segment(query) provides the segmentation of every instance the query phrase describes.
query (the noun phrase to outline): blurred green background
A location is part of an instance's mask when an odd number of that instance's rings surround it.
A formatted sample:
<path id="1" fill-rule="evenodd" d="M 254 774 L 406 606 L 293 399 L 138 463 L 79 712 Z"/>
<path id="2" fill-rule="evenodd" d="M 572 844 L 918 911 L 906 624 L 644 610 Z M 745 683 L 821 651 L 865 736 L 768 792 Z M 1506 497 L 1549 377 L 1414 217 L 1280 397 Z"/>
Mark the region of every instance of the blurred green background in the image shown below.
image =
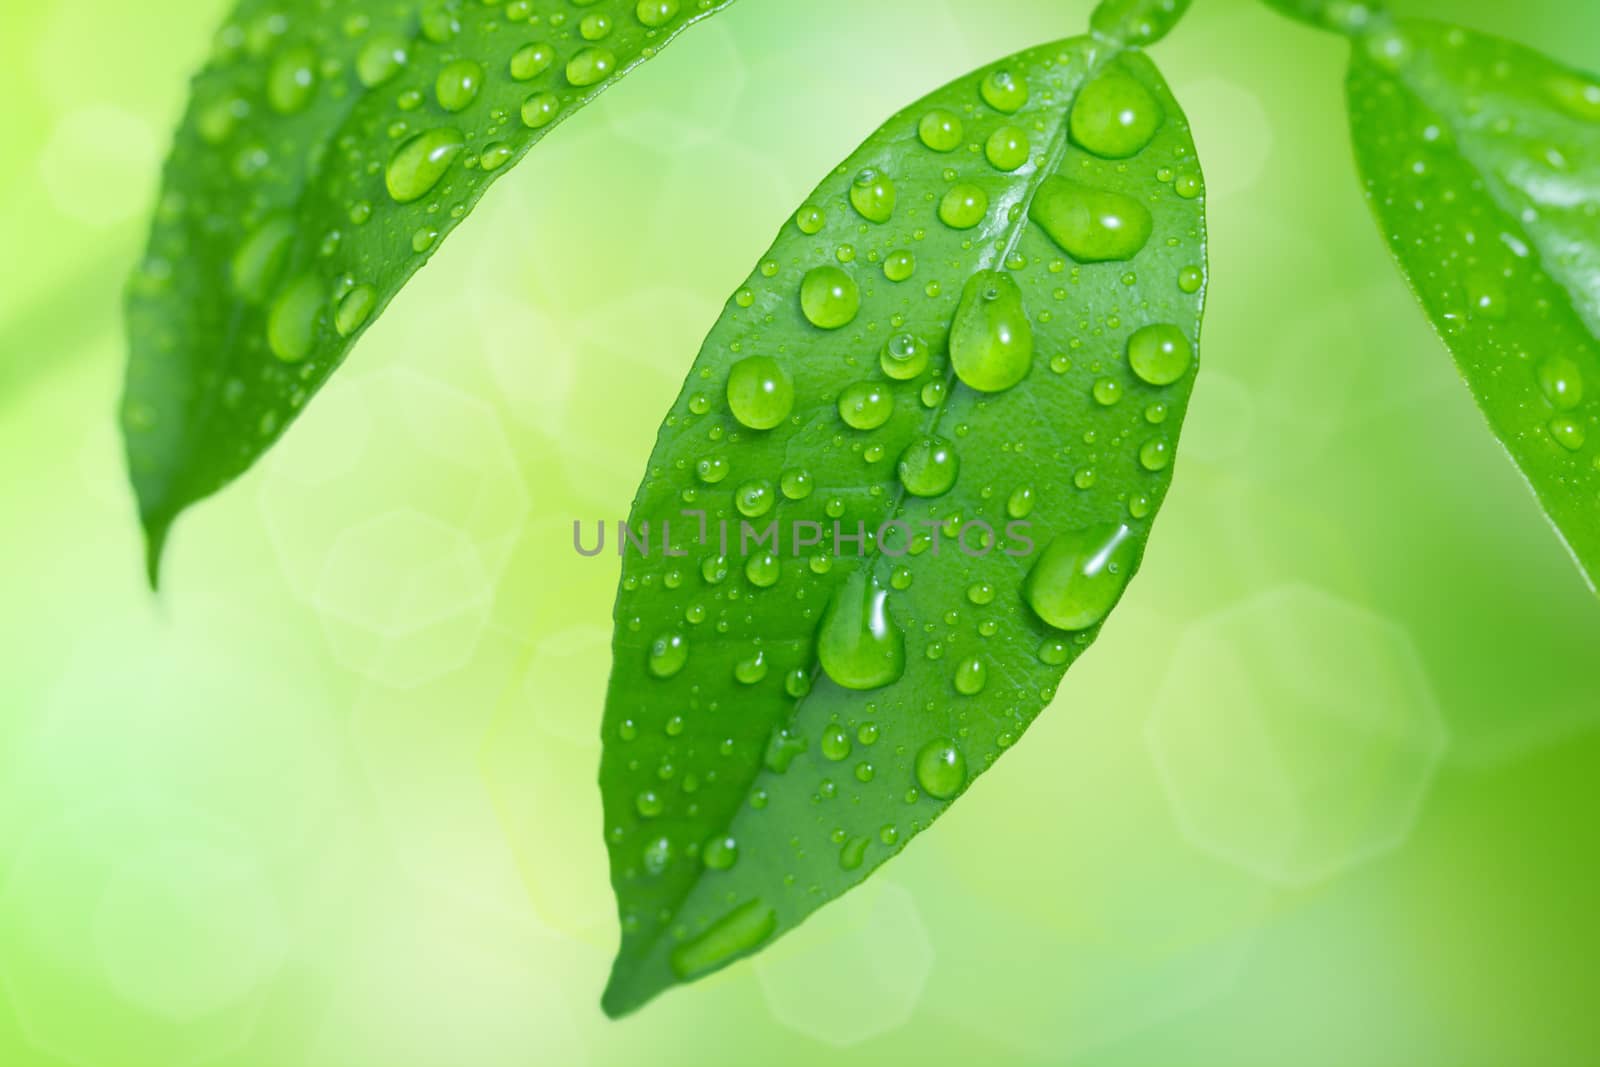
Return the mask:
<path id="1" fill-rule="evenodd" d="M 1210 189 L 1214 284 L 1202 374 L 1171 500 L 1125 606 L 1023 743 L 902 859 L 761 956 L 615 1024 L 596 1005 L 616 935 L 594 781 L 616 559 L 573 556 L 571 520 L 623 516 L 660 418 L 720 306 L 812 183 L 893 110 L 982 61 L 1086 26 L 1087 0 L 747 0 L 695 30 L 542 146 L 414 282 L 309 412 L 259 468 L 178 526 L 161 598 L 147 595 L 114 417 L 122 364 L 118 287 L 140 248 L 165 143 L 224 1 L 9 4 L 0 45 L 0 248 L 0 811 L 0 1065 L 389 1067 L 646 1064 L 1581 1065 L 1600 1059 L 1599 689 L 1592 672 L 1600 613 L 1407 296 L 1360 199 L 1341 117 L 1342 46 L 1246 0 L 1204 0 L 1156 54 L 1195 125 Z M 1514 37 L 1582 66 L 1600 62 L 1600 7 L 1568 0 L 1415 0 L 1395 6 Z"/>

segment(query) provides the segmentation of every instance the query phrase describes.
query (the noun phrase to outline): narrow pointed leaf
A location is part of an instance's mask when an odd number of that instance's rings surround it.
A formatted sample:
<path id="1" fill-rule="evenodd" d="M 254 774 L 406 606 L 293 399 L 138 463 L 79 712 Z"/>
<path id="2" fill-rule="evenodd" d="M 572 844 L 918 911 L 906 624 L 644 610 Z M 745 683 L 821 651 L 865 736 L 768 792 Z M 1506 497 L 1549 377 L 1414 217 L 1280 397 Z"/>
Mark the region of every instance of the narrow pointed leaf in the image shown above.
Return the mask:
<path id="1" fill-rule="evenodd" d="M 551 129 L 686 26 L 732 0 L 605 0 L 579 5 L 563 0 L 328 3 L 324 0 L 243 0 L 218 34 L 210 62 L 194 81 L 191 102 L 176 134 L 146 256 L 129 284 L 126 312 L 130 352 L 123 411 L 129 465 L 147 535 L 152 583 L 169 528 L 180 511 L 230 482 L 267 449 L 332 373 L 367 326 L 497 178 Z"/>
<path id="2" fill-rule="evenodd" d="M 607 838 L 624 939 L 602 1004 L 616 1015 L 758 949 L 867 876 L 927 826 L 1013 742 L 1052 697 L 1065 669 L 1089 645 L 1138 563 L 1168 479 L 1193 377 L 1205 278 L 1203 186 L 1186 120 L 1148 58 L 1076 38 L 1019 54 L 941 89 L 891 119 L 817 187 L 727 305 L 665 421 L 629 523 L 635 534 L 649 529 L 650 555 L 630 546 L 623 566 L 601 772 Z"/>
<path id="3" fill-rule="evenodd" d="M 1357 40 L 1348 88 L 1355 147 L 1370 203 L 1400 265 L 1484 413 L 1593 587 L 1600 578 L 1600 83 L 1519 45 L 1433 22 L 1402 21 Z"/>

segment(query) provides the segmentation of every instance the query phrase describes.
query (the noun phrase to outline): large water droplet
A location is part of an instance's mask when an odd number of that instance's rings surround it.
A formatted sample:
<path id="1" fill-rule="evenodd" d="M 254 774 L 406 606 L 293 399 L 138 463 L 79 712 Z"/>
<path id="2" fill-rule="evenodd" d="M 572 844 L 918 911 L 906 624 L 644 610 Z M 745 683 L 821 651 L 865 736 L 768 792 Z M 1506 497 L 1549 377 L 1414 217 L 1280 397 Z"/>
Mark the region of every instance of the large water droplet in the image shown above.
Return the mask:
<path id="1" fill-rule="evenodd" d="M 859 172 L 851 186 L 849 197 L 852 205 L 861 216 L 874 223 L 885 223 L 892 217 L 896 202 L 896 191 L 893 181 L 877 169 L 868 167 Z"/>
<path id="2" fill-rule="evenodd" d="M 599 83 L 611 75 L 615 71 L 616 59 L 614 53 L 609 49 L 602 47 L 588 47 L 581 50 L 570 59 L 566 68 L 567 80 L 576 87 L 585 87 Z"/>
<path id="3" fill-rule="evenodd" d="M 906 448 L 899 458 L 897 468 L 899 478 L 906 491 L 914 496 L 928 498 L 940 496 L 952 488 L 959 472 L 959 460 L 951 444 L 942 438 L 927 436 L 914 442 Z"/>
<path id="4" fill-rule="evenodd" d="M 306 274 L 289 283 L 274 300 L 268 317 L 267 336 L 269 347 L 276 357 L 286 362 L 297 362 L 309 356 L 315 344 L 327 302 L 325 286 L 315 274 Z"/>
<path id="5" fill-rule="evenodd" d="M 949 152 L 959 147 L 963 139 L 963 123 L 957 114 L 945 109 L 934 109 L 923 116 L 919 123 L 918 130 L 919 138 L 925 146 L 937 152 Z"/>
<path id="6" fill-rule="evenodd" d="M 938 210 L 939 219 L 953 229 L 962 230 L 969 229 L 981 222 L 987 212 L 988 202 L 987 194 L 978 186 L 970 183 L 963 183 L 951 187 L 942 197 Z"/>
<path id="7" fill-rule="evenodd" d="M 940 737 L 925 744 L 918 752 L 915 761 L 915 775 L 918 784 L 925 793 L 936 799 L 949 799 L 957 794 L 966 782 L 967 770 L 965 757 L 952 741 Z"/>
<path id="8" fill-rule="evenodd" d="M 684 636 L 674 633 L 660 635 L 652 644 L 647 655 L 647 666 L 651 674 L 658 678 L 668 678 L 678 673 L 685 666 L 688 656 L 688 646 Z"/>
<path id="9" fill-rule="evenodd" d="M 731 412 L 740 423 L 752 429 L 765 430 L 774 428 L 787 418 L 793 407 L 794 393 L 792 381 L 787 373 L 774 359 L 764 356 L 750 356 L 735 363 L 729 373 L 726 395 Z"/>
<path id="10" fill-rule="evenodd" d="M 269 106 L 278 113 L 287 115 L 300 112 L 309 105 L 316 88 L 316 54 L 309 46 L 299 45 L 287 48 L 277 56 L 269 68 L 266 83 L 266 94 Z"/>
<path id="11" fill-rule="evenodd" d="M 860 309 L 860 293 L 856 282 L 841 267 L 821 266 L 810 269 L 803 278 L 801 288 L 801 304 L 804 315 L 812 324 L 825 329 L 838 329 L 852 322 Z"/>
<path id="12" fill-rule="evenodd" d="M 741 905 L 719 920 L 696 938 L 677 947 L 672 953 L 670 960 L 671 968 L 678 978 L 686 980 L 705 974 L 758 947 L 771 936 L 777 927 L 777 915 L 772 907 L 757 899 Z"/>
<path id="13" fill-rule="evenodd" d="M 235 290 L 248 300 L 261 301 L 270 293 L 282 270 L 295 233 L 293 223 L 285 216 L 273 216 L 264 221 L 247 236 L 236 251 L 231 264 L 231 277 Z"/>
<path id="14" fill-rule="evenodd" d="M 1143 84 L 1121 71 L 1110 69 L 1080 91 L 1071 111 L 1070 128 L 1072 139 L 1082 148 L 1104 158 L 1123 159 L 1136 155 L 1148 145 L 1165 117 L 1160 104 Z"/>
<path id="15" fill-rule="evenodd" d="M 1191 343 L 1178 327 L 1166 324 L 1145 326 L 1133 334 L 1128 345 L 1129 365 L 1143 381 L 1156 386 L 1165 386 L 1177 381 L 1186 373 L 1192 360 L 1193 351 Z"/>
<path id="16" fill-rule="evenodd" d="M 858 382 L 846 388 L 839 397 L 838 408 L 841 417 L 846 424 L 855 429 L 866 430 L 876 429 L 888 421 L 893 412 L 894 406 L 893 395 L 885 388 L 872 382 Z"/>
<path id="17" fill-rule="evenodd" d="M 1559 411 L 1570 411 L 1581 405 L 1584 395 L 1584 382 L 1581 370 L 1575 361 L 1565 356 L 1556 356 L 1546 361 L 1539 367 L 1538 374 L 1540 386 L 1549 403 Z"/>
<path id="18" fill-rule="evenodd" d="M 419 133 L 399 146 L 387 165 L 385 177 L 387 190 L 396 203 L 409 203 L 426 195 L 438 183 L 464 146 L 464 138 L 460 131 L 449 127 L 441 127 Z"/>
<path id="19" fill-rule="evenodd" d="M 440 70 L 435 83 L 435 94 L 440 107 L 449 112 L 459 112 L 471 105 L 482 88 L 484 73 L 482 66 L 473 60 L 461 59 L 447 64 Z"/>
<path id="20" fill-rule="evenodd" d="M 1033 351 L 1033 331 L 1023 305 L 1020 288 L 1008 274 L 995 271 L 980 271 L 972 276 L 965 285 L 951 328 L 949 347 L 952 364 L 961 382 L 980 392 L 998 392 L 1014 387 L 1030 370 Z"/>
<path id="21" fill-rule="evenodd" d="M 1058 536 L 1034 564 L 1024 583 L 1024 595 L 1037 615 L 1048 624 L 1062 631 L 1086 630 L 1102 621 L 1116 604 L 1129 578 L 1136 547 L 1129 526 L 1108 524 L 1089 527 Z"/>
<path id="22" fill-rule="evenodd" d="M 899 679 L 905 669 L 905 641 L 903 632 L 887 612 L 888 591 L 877 586 L 862 569 L 857 568 L 834 592 L 822 616 L 818 636 L 818 657 L 823 670 L 838 685 L 851 690 L 870 690 L 888 685 Z"/>
<path id="23" fill-rule="evenodd" d="M 1029 140 L 1025 131 L 1018 126 L 1009 125 L 998 128 L 985 142 L 985 156 L 992 166 L 1004 172 L 1014 171 L 1027 162 L 1030 150 Z"/>
<path id="24" fill-rule="evenodd" d="M 1085 263 L 1128 260 L 1144 248 L 1151 235 L 1153 223 L 1149 210 L 1137 200 L 1117 192 L 1092 188 L 1053 175 L 1043 182 L 1029 209 L 1030 218 L 1044 229 L 1054 242 L 1075 259 Z"/>
<path id="25" fill-rule="evenodd" d="M 998 111 L 1008 114 L 1016 112 L 1026 103 L 1029 95 L 1029 88 L 1025 78 L 1001 67 L 991 72 L 980 83 L 980 94 L 986 103 Z"/>

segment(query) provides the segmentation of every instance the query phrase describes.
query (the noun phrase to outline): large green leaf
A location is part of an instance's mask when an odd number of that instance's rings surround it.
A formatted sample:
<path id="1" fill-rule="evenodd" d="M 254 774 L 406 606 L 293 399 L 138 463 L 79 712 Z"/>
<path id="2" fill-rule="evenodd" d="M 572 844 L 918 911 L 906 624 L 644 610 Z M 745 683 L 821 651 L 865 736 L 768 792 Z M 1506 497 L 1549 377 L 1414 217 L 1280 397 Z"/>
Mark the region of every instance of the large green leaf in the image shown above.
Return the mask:
<path id="1" fill-rule="evenodd" d="M 1371 205 L 1399 263 L 1491 425 L 1593 586 L 1600 577 L 1600 82 L 1515 44 L 1438 23 L 1400 20 L 1357 39 L 1348 87 L 1355 147 Z"/>
<path id="2" fill-rule="evenodd" d="M 630 546 L 621 577 L 601 776 L 608 846 L 624 936 L 603 1006 L 618 1015 L 767 943 L 895 855 L 1019 737 L 1093 638 L 1136 567 L 1169 482 L 1173 450 L 1190 395 L 1205 280 L 1203 185 L 1186 120 L 1149 59 L 1083 37 L 1023 52 L 941 89 L 894 117 L 833 171 L 789 221 L 710 333 L 662 429 L 629 523 L 652 539 L 648 558 Z M 777 523 L 778 545 L 742 544 L 743 520 L 758 533 Z M 861 556 L 841 535 L 884 532 Z"/>
<path id="3" fill-rule="evenodd" d="M 551 129 L 683 29 L 732 0 L 368 0 L 243 0 L 220 32 L 174 141 L 147 253 L 129 285 L 126 309 L 130 351 L 123 415 L 130 469 L 147 535 L 152 582 L 169 528 L 180 511 L 239 476 L 278 437 L 409 277 L 421 266 L 493 182 Z"/>

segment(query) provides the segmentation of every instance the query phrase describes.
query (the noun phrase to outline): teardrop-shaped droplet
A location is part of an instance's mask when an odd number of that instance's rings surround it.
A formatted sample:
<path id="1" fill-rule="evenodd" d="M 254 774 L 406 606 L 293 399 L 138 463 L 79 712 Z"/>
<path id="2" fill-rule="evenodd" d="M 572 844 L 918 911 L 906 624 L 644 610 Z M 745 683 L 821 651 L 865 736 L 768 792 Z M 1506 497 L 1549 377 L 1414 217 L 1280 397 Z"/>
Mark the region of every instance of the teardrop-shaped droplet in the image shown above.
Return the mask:
<path id="1" fill-rule="evenodd" d="M 1102 158 L 1125 159 L 1136 155 L 1148 145 L 1164 120 L 1164 112 L 1160 104 L 1144 85 L 1120 70 L 1109 70 L 1087 85 L 1074 101 L 1070 119 L 1071 138 L 1081 147 Z"/>
<path id="2" fill-rule="evenodd" d="M 789 415 L 793 407 L 794 391 L 791 378 L 777 361 L 768 356 L 750 356 L 737 362 L 730 370 L 726 393 L 730 411 L 741 424 L 755 430 L 769 430 L 781 424 Z"/>
<path id="3" fill-rule="evenodd" d="M 965 757 L 951 740 L 939 738 L 926 743 L 918 752 L 915 761 L 915 775 L 918 784 L 925 793 L 936 799 L 944 800 L 955 796 L 966 782 L 967 770 Z"/>
<path id="4" fill-rule="evenodd" d="M 1030 218 L 1044 229 L 1053 241 L 1076 260 L 1086 263 L 1129 260 L 1148 244 L 1153 227 L 1150 211 L 1135 199 L 1117 192 L 1090 187 L 1052 175 L 1043 182 L 1029 209 Z"/>
<path id="5" fill-rule="evenodd" d="M 1056 537 L 1034 564 L 1024 583 L 1024 595 L 1037 615 L 1048 624 L 1063 631 L 1081 631 L 1100 623 L 1110 612 L 1126 587 L 1137 548 L 1129 526 L 1105 524 L 1085 528 Z"/>
<path id="6" fill-rule="evenodd" d="M 965 285 L 951 328 L 949 347 L 952 364 L 961 382 L 980 392 L 999 392 L 1013 387 L 1025 377 L 1031 365 L 1033 350 L 1033 332 L 1023 304 L 1020 288 L 1008 274 L 995 271 L 980 271 L 972 276 Z"/>
<path id="7" fill-rule="evenodd" d="M 295 233 L 294 225 L 286 216 L 271 216 L 255 228 L 244 240 L 234 254 L 231 266 L 231 277 L 235 290 L 246 299 L 259 302 L 267 297 L 281 272 Z"/>
<path id="8" fill-rule="evenodd" d="M 756 898 L 741 905 L 713 924 L 703 933 L 673 950 L 669 961 L 673 971 L 681 980 L 688 980 L 716 969 L 737 957 L 751 952 L 769 938 L 777 929 L 777 914 L 771 906 Z"/>
<path id="9" fill-rule="evenodd" d="M 396 203 L 409 203 L 426 195 L 438 183 L 464 146 L 464 138 L 460 131 L 448 126 L 422 132 L 403 143 L 396 151 L 387 165 L 385 177 L 387 190 Z"/>
<path id="10" fill-rule="evenodd" d="M 337 307 L 334 318 L 335 328 L 340 337 L 348 337 L 361 327 L 369 318 L 377 303 L 377 293 L 373 286 L 363 284 L 355 287 L 341 299 Z"/>
<path id="11" fill-rule="evenodd" d="M 315 344 L 327 301 L 324 284 L 315 274 L 306 274 L 289 283 L 276 297 L 268 314 L 267 335 L 269 347 L 276 357 L 286 362 L 297 362 L 309 356 Z"/>
<path id="12" fill-rule="evenodd" d="M 869 690 L 889 685 L 900 678 L 905 668 L 905 634 L 887 613 L 888 591 L 877 586 L 862 569 L 857 568 L 834 592 L 822 616 L 818 636 L 818 656 L 823 670 L 836 684 L 851 690 Z"/>

